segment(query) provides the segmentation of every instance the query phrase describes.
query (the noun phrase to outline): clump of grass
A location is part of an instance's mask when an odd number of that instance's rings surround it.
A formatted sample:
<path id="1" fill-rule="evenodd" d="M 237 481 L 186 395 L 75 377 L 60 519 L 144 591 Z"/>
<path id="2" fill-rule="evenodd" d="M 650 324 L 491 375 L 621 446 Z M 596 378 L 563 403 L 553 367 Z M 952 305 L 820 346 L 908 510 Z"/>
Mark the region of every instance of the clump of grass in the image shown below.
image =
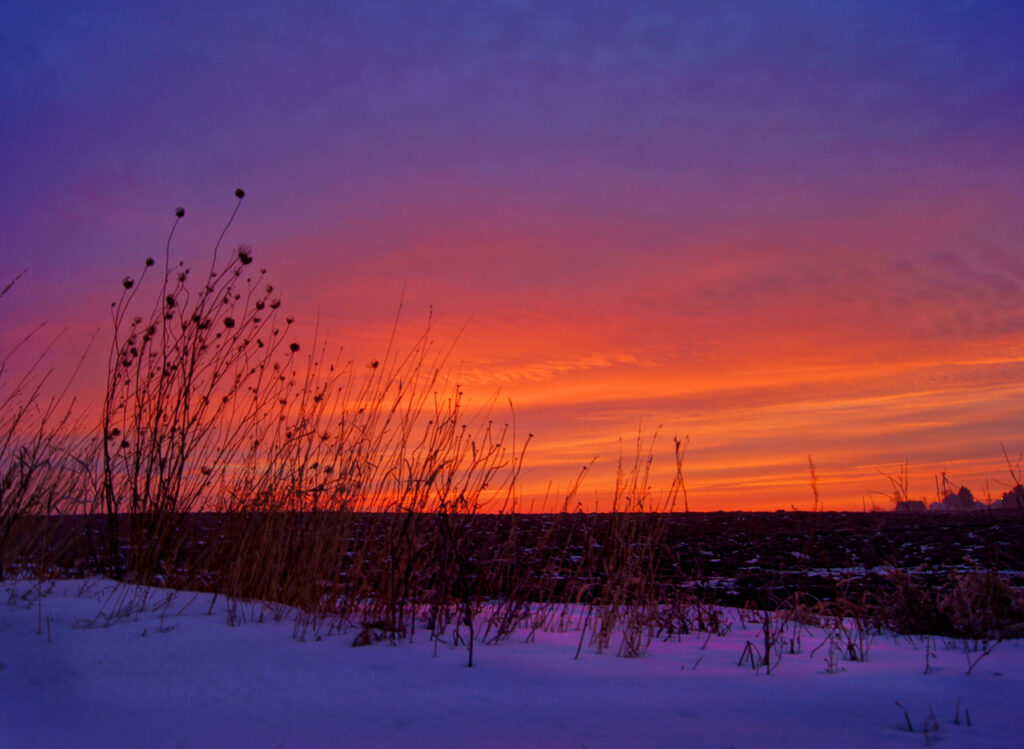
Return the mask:
<path id="1" fill-rule="evenodd" d="M 931 589 L 916 581 L 910 573 L 895 569 L 889 572 L 868 611 L 864 612 L 864 619 L 873 618 L 876 624 L 899 633 L 912 634 L 925 633 L 960 638 L 995 638 L 1019 636 L 1024 632 L 1024 596 L 995 571 L 952 572 L 940 589 Z"/>
<path id="2" fill-rule="evenodd" d="M 469 519 L 483 507 L 509 504 L 528 440 L 519 440 L 513 427 L 467 411 L 461 389 L 444 374 L 445 353 L 432 348 L 429 328 L 411 348 L 403 351 L 392 337 L 383 356 L 361 369 L 332 360 L 323 341 L 304 348 L 285 335 L 292 318 L 281 319 L 280 303 L 272 286 L 249 272 L 254 253 L 245 245 L 218 265 L 216 244 L 209 273 L 192 285 L 190 269 L 170 263 L 170 235 L 155 300 L 140 296 L 149 260 L 138 282 L 126 277 L 120 300 L 113 305 L 114 332 L 104 404 L 100 496 L 108 537 L 107 572 L 143 582 L 186 584 L 227 594 L 240 617 L 246 600 L 274 601 L 339 622 L 381 622 L 390 636 L 410 636 L 423 612 L 433 633 L 444 633 L 450 623 L 470 628 L 469 644 L 483 595 L 483 569 Z M 200 509 L 216 509 L 201 551 L 184 518 Z M 122 539 L 119 518 L 127 518 L 127 545 Z"/>
<path id="3" fill-rule="evenodd" d="M 600 653 L 609 648 L 615 632 L 622 632 L 617 655 L 630 658 L 639 657 L 644 653 L 657 633 L 665 613 L 660 608 L 664 591 L 658 583 L 662 567 L 670 563 L 672 555 L 664 542 L 666 530 L 665 514 L 673 511 L 683 488 L 681 443 L 676 439 L 677 474 L 669 490 L 658 503 L 649 482 L 656 434 L 646 445 L 642 432 L 638 432 L 633 455 L 628 461 L 620 454 L 611 511 L 607 523 L 607 532 L 600 540 L 591 533 L 588 545 L 589 572 L 600 582 L 593 588 L 581 636 L 591 627 L 591 642 Z"/>
<path id="4" fill-rule="evenodd" d="M 995 638 L 1024 634 L 1024 595 L 993 570 L 963 573 L 953 572 L 937 601 L 937 608 L 947 619 L 953 634 L 958 637 Z"/>
<path id="5" fill-rule="evenodd" d="M 11 561 L 16 560 L 23 571 L 28 566 L 35 575 L 46 575 L 49 564 L 47 557 L 52 550 L 50 539 L 54 527 L 50 517 L 73 507 L 86 481 L 81 456 L 85 447 L 79 435 L 75 401 L 68 398 L 67 385 L 54 395 L 49 392 L 54 370 L 45 368 L 47 346 L 17 374 L 12 373 L 12 356 L 30 345 L 38 329 L 28 334 L 13 350 L 0 355 L 0 580 L 10 569 Z M 21 276 L 21 274 L 0 290 L 0 299 L 8 293 Z"/>
<path id="6" fill-rule="evenodd" d="M 165 247 L 163 268 L 155 288 L 147 295 L 139 294 L 155 261 L 147 258 L 139 281 L 127 276 L 122 282 L 122 293 L 111 309 L 113 333 L 109 353 L 106 390 L 102 405 L 99 499 L 107 521 L 107 572 L 120 579 L 128 568 L 139 583 L 154 582 L 182 539 L 181 517 L 200 507 L 229 479 L 233 464 L 264 426 L 267 412 L 288 390 L 287 368 L 293 355 L 287 351 L 289 321 L 282 321 L 274 288 L 251 269 L 252 252 L 243 245 L 226 261 L 218 262 L 218 250 L 245 193 L 238 189 L 236 206 L 213 248 L 210 270 L 198 274 L 169 258 L 173 233 L 185 212 L 179 208 Z M 127 515 L 130 542 L 127 559 L 122 559 L 117 518 L 122 511 Z"/>
<path id="7" fill-rule="evenodd" d="M 746 616 L 760 629 L 760 637 L 756 640 L 747 640 L 738 662 L 739 666 L 748 665 L 757 673 L 762 666 L 768 676 L 777 668 L 785 650 L 784 646 L 785 640 L 784 635 L 789 621 L 785 611 L 747 610 Z"/>

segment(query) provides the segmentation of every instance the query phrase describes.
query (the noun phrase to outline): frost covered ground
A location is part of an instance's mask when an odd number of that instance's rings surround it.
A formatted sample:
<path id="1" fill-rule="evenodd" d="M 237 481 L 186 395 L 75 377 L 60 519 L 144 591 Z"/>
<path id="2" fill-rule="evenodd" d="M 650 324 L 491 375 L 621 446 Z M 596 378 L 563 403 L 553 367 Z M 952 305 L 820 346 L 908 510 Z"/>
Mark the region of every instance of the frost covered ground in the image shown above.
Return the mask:
<path id="1" fill-rule="evenodd" d="M 541 632 L 528 644 L 525 632 L 496 646 L 477 645 L 474 668 L 466 668 L 466 648 L 431 642 L 427 632 L 418 632 L 412 642 L 351 647 L 356 630 L 297 636 L 294 621 L 252 621 L 260 607 L 242 609 L 247 621 L 232 626 L 223 598 L 217 600 L 209 616 L 210 596 L 179 593 L 168 603 L 164 590 L 149 596 L 144 611 L 106 619 L 139 598 L 129 589 L 97 581 L 60 581 L 39 601 L 28 583 L 5 583 L 0 601 L 0 747 L 202 747 L 206 746 L 301 747 L 714 747 L 873 746 L 1020 747 L 1024 733 L 1024 642 L 1002 642 L 967 675 L 967 656 L 938 639 L 928 675 L 923 642 L 883 636 L 874 641 L 867 662 L 840 662 L 840 672 L 829 674 L 818 628 L 803 630 L 800 654 L 785 655 L 771 675 L 737 664 L 748 640 L 758 639 L 758 629 L 737 619 L 726 636 L 689 635 L 669 642 L 655 641 L 643 658 L 627 659 L 586 646 L 575 660 L 579 632 Z"/>

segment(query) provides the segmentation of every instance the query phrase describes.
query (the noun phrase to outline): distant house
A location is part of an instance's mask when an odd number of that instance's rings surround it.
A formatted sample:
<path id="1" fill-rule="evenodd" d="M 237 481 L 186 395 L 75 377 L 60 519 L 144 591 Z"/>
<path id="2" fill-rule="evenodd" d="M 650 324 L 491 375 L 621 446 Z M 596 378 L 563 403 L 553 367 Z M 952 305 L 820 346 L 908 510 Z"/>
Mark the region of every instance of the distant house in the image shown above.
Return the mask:
<path id="1" fill-rule="evenodd" d="M 1004 493 L 1000 499 L 993 502 L 991 506 L 998 509 L 1001 508 L 1024 509 L 1024 487 L 1019 484 L 1012 489 Z"/>
<path id="2" fill-rule="evenodd" d="M 927 508 L 925 502 L 918 500 L 910 500 L 902 501 L 897 501 L 895 511 L 901 513 L 923 513 L 927 511 Z"/>
<path id="3" fill-rule="evenodd" d="M 956 512 L 971 511 L 982 506 L 975 501 L 973 494 L 967 487 L 961 486 L 958 492 L 947 494 L 941 502 L 935 502 L 930 505 L 929 509 L 935 511 L 951 511 Z"/>
<path id="4" fill-rule="evenodd" d="M 987 505 L 976 501 L 972 492 L 965 486 L 961 486 L 957 492 L 950 492 L 940 501 L 933 502 L 929 505 L 920 500 L 901 500 L 896 502 L 895 511 L 901 513 L 917 513 L 929 511 L 946 512 L 968 512 L 985 508 Z M 1024 486 L 1019 485 L 1011 491 L 1005 493 L 1002 499 L 993 503 L 991 507 L 1012 507 L 1024 510 Z"/>

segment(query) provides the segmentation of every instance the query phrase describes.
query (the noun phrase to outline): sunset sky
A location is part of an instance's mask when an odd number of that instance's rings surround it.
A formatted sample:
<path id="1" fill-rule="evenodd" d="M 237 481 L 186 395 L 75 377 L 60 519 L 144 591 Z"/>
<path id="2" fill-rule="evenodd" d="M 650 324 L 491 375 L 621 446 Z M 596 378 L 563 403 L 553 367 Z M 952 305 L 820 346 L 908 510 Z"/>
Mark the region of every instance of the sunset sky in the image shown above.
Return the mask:
<path id="1" fill-rule="evenodd" d="M 109 305 L 147 255 L 160 255 L 177 205 L 187 209 L 173 248 L 183 259 L 205 257 L 243 186 L 248 194 L 226 241 L 248 243 L 306 332 L 314 319 L 357 362 L 379 355 L 403 298 L 401 330 L 421 333 L 432 308 L 439 345 L 458 339 L 450 359 L 455 376 L 475 404 L 513 401 L 518 430 L 535 433 L 523 479 L 524 499 L 556 506 L 579 467 L 598 458 L 579 496 L 586 508 L 605 508 L 619 453 L 655 432 L 655 486 L 668 487 L 673 435 L 690 437 L 685 476 L 692 510 L 810 508 L 812 500 L 806 457 L 813 456 L 825 509 L 890 508 L 884 475 L 909 461 L 912 496 L 934 497 L 936 472 L 997 498 L 1010 482 L 1001 444 L 1015 461 L 1024 445 L 1024 3 L 596 2 L 94 3 L 3 3 L 0 15 L 0 282 L 28 271 L 0 302 L 4 351 L 41 321 L 52 334 L 68 329 L 51 356 L 73 362 L 96 330 L 101 333 L 76 386 L 84 395 L 102 381 Z"/>

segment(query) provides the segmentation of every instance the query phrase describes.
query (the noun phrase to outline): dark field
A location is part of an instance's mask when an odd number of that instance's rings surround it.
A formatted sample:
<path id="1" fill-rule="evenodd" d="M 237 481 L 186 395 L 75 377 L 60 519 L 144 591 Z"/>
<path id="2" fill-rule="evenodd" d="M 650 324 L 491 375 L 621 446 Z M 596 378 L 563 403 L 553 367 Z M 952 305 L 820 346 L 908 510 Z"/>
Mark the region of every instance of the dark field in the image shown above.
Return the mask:
<path id="1" fill-rule="evenodd" d="M 1024 588 L 1024 514 L 1007 510 L 966 513 L 730 512 L 675 514 L 615 514 L 451 515 L 443 517 L 427 513 L 284 513 L 240 515 L 197 513 L 182 516 L 176 524 L 172 558 L 161 559 L 162 577 L 194 577 L 193 584 L 215 588 L 223 566 L 244 556 L 248 540 L 260 535 L 260 553 L 268 554 L 268 545 L 297 560 L 303 558 L 306 545 L 323 550 L 326 535 L 340 578 L 351 573 L 354 555 L 373 548 L 374 563 L 383 566 L 403 564 L 427 570 L 445 545 L 455 549 L 483 595 L 501 595 L 507 575 L 535 582 L 535 598 L 587 599 L 622 566 L 640 563 L 655 585 L 689 590 L 705 600 L 734 605 L 753 603 L 763 607 L 800 593 L 824 602 L 879 583 L 895 570 L 902 570 L 926 587 L 939 587 L 955 573 L 995 570 L 1015 587 Z M 63 518 L 51 520 L 52 564 L 66 572 L 78 574 L 104 572 L 106 518 Z M 127 518 L 120 518 L 123 555 L 131 552 L 131 535 Z"/>
<path id="2" fill-rule="evenodd" d="M 553 526 L 560 541 L 547 548 L 564 548 L 569 562 L 609 547 L 617 522 L 637 526 L 637 543 L 645 542 L 644 528 L 655 535 L 657 578 L 660 582 L 682 585 L 700 594 L 700 598 L 741 606 L 749 601 L 764 607 L 800 592 L 821 600 L 832 600 L 838 592 L 875 584 L 893 570 L 903 570 L 928 587 L 940 586 L 953 573 L 996 570 L 1016 587 L 1024 587 L 1024 516 L 1012 511 L 963 513 L 876 513 L 728 512 L 635 516 L 589 515 L 585 516 L 527 515 L 515 517 L 481 516 L 472 519 L 483 547 L 507 539 L 515 527 L 521 563 L 541 568 L 545 559 L 529 559 L 535 549 L 528 543 L 530 538 L 542 538 Z"/>

